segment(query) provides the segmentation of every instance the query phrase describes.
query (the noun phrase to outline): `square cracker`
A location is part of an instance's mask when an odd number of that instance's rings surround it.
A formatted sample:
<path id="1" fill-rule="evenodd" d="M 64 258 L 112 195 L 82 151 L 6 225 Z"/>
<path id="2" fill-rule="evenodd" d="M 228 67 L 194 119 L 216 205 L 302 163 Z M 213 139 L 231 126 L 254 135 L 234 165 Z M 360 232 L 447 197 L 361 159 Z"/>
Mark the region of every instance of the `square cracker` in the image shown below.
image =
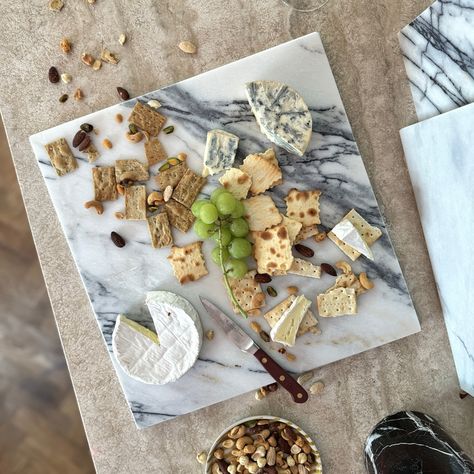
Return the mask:
<path id="1" fill-rule="evenodd" d="M 168 217 L 165 211 L 155 215 L 147 218 L 148 227 L 151 239 L 152 245 L 155 248 L 160 248 L 170 246 L 173 244 L 173 239 L 170 226 Z"/>
<path id="2" fill-rule="evenodd" d="M 278 321 L 295 300 L 297 295 L 291 295 L 264 315 L 265 320 L 266 320 L 272 329 Z M 320 334 L 321 332 L 317 326 L 318 322 L 313 313 L 308 309 L 298 329 L 296 337 L 298 337 L 309 332 L 316 334 Z"/>
<path id="3" fill-rule="evenodd" d="M 340 287 L 336 288 L 330 289 L 324 293 L 317 295 L 317 304 L 320 317 L 333 317 L 345 315 L 353 315 L 357 314 L 356 290 L 352 288 L 347 288 Z"/>
<path id="4" fill-rule="evenodd" d="M 295 243 L 298 243 L 318 234 L 319 230 L 317 225 L 312 225 L 310 226 L 303 226 L 298 234 L 295 239 Z"/>
<path id="5" fill-rule="evenodd" d="M 117 191 L 115 175 L 115 167 L 96 167 L 92 169 L 92 173 L 94 188 L 95 200 L 100 201 L 114 200 L 117 199 Z"/>
<path id="6" fill-rule="evenodd" d="M 371 225 L 358 213 L 352 208 L 341 220 L 341 221 L 346 219 L 350 221 L 358 231 L 369 247 L 383 234 L 381 230 Z M 361 254 L 353 248 L 341 240 L 331 231 L 326 235 L 354 262 Z"/>
<path id="7" fill-rule="evenodd" d="M 141 129 L 148 133 L 153 137 L 158 135 L 166 121 L 166 117 L 162 115 L 158 112 L 151 108 L 142 104 L 141 102 L 137 101 L 128 119 L 129 122 L 134 124 Z"/>
<path id="8" fill-rule="evenodd" d="M 138 181 L 147 181 L 149 178 L 148 166 L 140 161 L 135 159 L 122 159 L 120 160 L 116 160 L 115 165 L 115 169 L 116 181 L 120 183 L 125 180 Z"/>
<path id="9" fill-rule="evenodd" d="M 264 195 L 258 195 L 242 201 L 245 208 L 245 217 L 249 225 L 250 231 L 262 231 L 275 225 L 281 223 L 282 217 L 270 196 Z"/>
<path id="10" fill-rule="evenodd" d="M 175 275 L 180 284 L 195 281 L 208 274 L 208 272 L 202 251 L 202 241 L 198 241 L 183 247 L 172 246 L 171 254 L 167 257 L 171 264 Z"/>
<path id="11" fill-rule="evenodd" d="M 185 206 L 190 208 L 193 203 L 206 182 L 206 178 L 200 176 L 196 174 L 188 168 L 178 183 L 174 190 L 173 195 L 173 199 L 179 202 Z"/>
<path id="12" fill-rule="evenodd" d="M 282 218 L 282 222 L 281 223 L 287 227 L 288 232 L 291 244 L 294 244 L 302 228 L 302 224 L 300 222 L 290 218 L 282 214 L 281 213 Z"/>
<path id="13" fill-rule="evenodd" d="M 248 174 L 241 170 L 237 168 L 229 168 L 225 173 L 219 180 L 223 187 L 229 191 L 236 199 L 240 200 L 246 198 L 251 185 L 251 178 Z"/>
<path id="14" fill-rule="evenodd" d="M 180 163 L 178 164 L 158 173 L 155 177 L 155 181 L 163 192 L 169 184 L 173 189 L 179 182 L 188 168 L 185 163 Z"/>
<path id="15" fill-rule="evenodd" d="M 257 263 L 257 269 L 258 273 L 267 273 L 271 275 L 277 273 L 286 273 L 290 268 L 293 262 L 293 256 L 291 250 L 291 244 L 287 229 L 282 223 L 269 229 L 259 232 L 254 233 L 255 240 L 254 245 L 254 257 Z"/>
<path id="16" fill-rule="evenodd" d="M 45 149 L 48 154 L 50 161 L 58 176 L 62 176 L 72 171 L 78 167 L 77 160 L 73 155 L 69 146 L 67 142 L 63 137 L 45 145 Z"/>
<path id="17" fill-rule="evenodd" d="M 146 220 L 146 189 L 145 185 L 133 185 L 125 188 L 125 219 L 130 220 Z"/>
<path id="18" fill-rule="evenodd" d="M 310 262 L 299 258 L 294 258 L 293 262 L 290 268 L 287 273 L 306 277 L 319 279 L 321 275 L 321 267 Z"/>
<path id="19" fill-rule="evenodd" d="M 150 139 L 152 140 L 145 141 L 144 148 L 147 161 L 149 166 L 153 165 L 168 158 L 167 154 L 163 147 L 162 143 L 157 139 Z"/>
<path id="20" fill-rule="evenodd" d="M 173 199 L 170 199 L 165 205 L 165 210 L 168 216 L 169 221 L 171 225 L 179 230 L 184 233 L 188 232 L 194 222 L 195 218 L 191 211 L 186 207 Z"/>
<path id="21" fill-rule="evenodd" d="M 292 188 L 285 199 L 287 206 L 287 216 L 300 222 L 305 226 L 310 226 L 316 224 L 320 224 L 320 213 L 319 198 L 321 194 L 321 190 L 301 191 Z"/>
<path id="22" fill-rule="evenodd" d="M 262 308 L 265 304 L 265 295 L 263 292 L 259 283 L 255 281 L 256 270 L 250 270 L 240 279 L 229 278 L 229 282 L 235 297 L 240 305 L 246 312 L 250 312 L 254 315 L 259 315 L 259 308 Z M 231 302 L 235 313 L 239 315 L 239 309 Z"/>
<path id="23" fill-rule="evenodd" d="M 243 163 L 240 167 L 241 170 L 248 174 L 251 178 L 250 194 L 257 195 L 262 193 L 276 185 L 282 183 L 282 173 L 277 159 L 276 158 L 274 150 L 271 148 L 262 153 L 249 155 L 244 159 Z"/>

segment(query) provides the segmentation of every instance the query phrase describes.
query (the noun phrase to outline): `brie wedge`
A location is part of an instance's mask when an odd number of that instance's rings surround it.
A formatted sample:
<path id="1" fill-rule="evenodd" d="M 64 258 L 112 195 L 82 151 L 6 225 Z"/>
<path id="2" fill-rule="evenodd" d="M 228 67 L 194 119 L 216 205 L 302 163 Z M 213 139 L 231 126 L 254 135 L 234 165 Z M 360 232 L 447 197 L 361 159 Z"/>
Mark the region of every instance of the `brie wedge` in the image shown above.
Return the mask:
<path id="1" fill-rule="evenodd" d="M 351 221 L 347 219 L 344 219 L 333 228 L 332 231 L 335 236 L 361 254 L 365 256 L 371 260 L 374 260 L 373 254 L 370 248 L 365 241 L 357 229 Z"/>
<path id="2" fill-rule="evenodd" d="M 271 331 L 270 336 L 273 341 L 278 342 L 287 346 L 294 346 L 296 340 L 296 336 L 300 325 L 312 302 L 303 295 L 299 295 L 274 326 Z"/>

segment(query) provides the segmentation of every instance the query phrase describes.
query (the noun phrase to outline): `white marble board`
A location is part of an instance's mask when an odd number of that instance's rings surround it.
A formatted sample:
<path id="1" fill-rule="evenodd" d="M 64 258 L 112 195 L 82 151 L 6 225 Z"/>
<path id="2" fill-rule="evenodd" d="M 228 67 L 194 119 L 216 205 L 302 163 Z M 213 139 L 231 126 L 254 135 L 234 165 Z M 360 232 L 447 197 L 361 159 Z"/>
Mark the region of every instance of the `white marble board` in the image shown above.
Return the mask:
<path id="1" fill-rule="evenodd" d="M 474 103 L 465 106 L 402 129 L 400 133 L 411 179 L 444 315 L 446 325 L 461 388 L 474 396 L 474 275 L 472 271 L 474 264 L 472 237 L 474 233 L 474 136 L 472 132 L 474 124 Z"/>
<path id="2" fill-rule="evenodd" d="M 224 400 L 272 382 L 255 359 L 232 346 L 204 312 L 197 297 L 203 293 L 231 315 L 231 307 L 222 285 L 220 273 L 208 257 L 213 244 L 206 242 L 205 251 L 210 274 L 196 282 L 180 286 L 175 279 L 167 260 L 168 249 L 155 250 L 150 246 L 146 223 L 117 221 L 113 213 L 124 208 L 121 200 L 105 203 L 105 214 L 98 216 L 83 207 L 83 203 L 92 198 L 91 166 L 81 155 L 79 169 L 61 178 L 56 177 L 44 149 L 44 144 L 63 136 L 70 142 L 81 123 L 90 122 L 101 132 L 94 140 L 103 153 L 97 165 L 111 165 L 117 158 L 132 157 L 144 159 L 143 145 L 129 144 L 123 137 L 128 123 L 118 126 L 113 118 L 120 111 L 126 118 L 137 99 L 133 99 L 32 136 L 31 143 L 85 286 L 137 426 L 146 427 Z M 298 356 L 295 362 L 289 362 L 277 352 L 271 352 L 287 369 L 297 372 L 324 365 L 420 331 L 419 323 L 343 107 L 319 34 L 314 33 L 138 98 L 145 101 L 155 97 L 163 104 L 160 110 L 176 128 L 172 135 L 159 135 L 170 156 L 181 151 L 187 152 L 189 165 L 198 172 L 201 168 L 207 130 L 221 127 L 239 136 L 238 163 L 249 153 L 262 151 L 272 145 L 260 132 L 245 96 L 244 83 L 251 80 L 272 79 L 288 83 L 302 94 L 309 106 L 313 117 L 313 139 L 304 157 L 298 158 L 278 148 L 277 153 L 284 175 L 284 183 L 270 192 L 277 203 L 283 209 L 282 199 L 290 188 L 322 189 L 321 218 L 325 228 L 332 228 L 353 206 L 372 224 L 382 229 L 383 234 L 373 247 L 375 263 L 361 257 L 354 265 L 355 271 L 367 271 L 376 288 L 359 298 L 359 315 L 325 320 L 319 317 L 322 335 L 307 334 L 300 339 L 292 352 Z M 149 386 L 127 377 L 118 365 L 111 351 L 111 337 L 117 314 L 122 313 L 152 328 L 151 320 L 144 305 L 145 291 L 158 289 L 171 290 L 188 298 L 199 312 L 205 329 L 214 328 L 217 336 L 211 341 L 205 340 L 197 363 L 182 379 L 166 386 Z M 286 297 L 286 286 L 296 284 L 313 302 L 316 295 L 332 285 L 334 278 L 326 275 L 319 280 L 294 276 L 275 278 L 272 284 L 278 291 L 278 298 L 267 297 L 267 310 Z M 327 238 L 322 244 L 308 243 L 316 250 L 315 263 L 326 262 L 333 264 L 345 255 Z M 116 248 L 110 241 L 111 230 L 119 232 L 129 242 L 123 249 Z M 175 240 L 178 245 L 197 240 L 192 231 L 185 235 L 175 231 Z M 106 151 L 99 145 L 105 136 L 115 144 L 112 150 Z M 250 333 L 248 322 L 235 315 L 234 320 Z M 213 178 L 202 192 L 209 193 L 217 183 Z M 269 346 L 258 339 L 265 349 Z"/>

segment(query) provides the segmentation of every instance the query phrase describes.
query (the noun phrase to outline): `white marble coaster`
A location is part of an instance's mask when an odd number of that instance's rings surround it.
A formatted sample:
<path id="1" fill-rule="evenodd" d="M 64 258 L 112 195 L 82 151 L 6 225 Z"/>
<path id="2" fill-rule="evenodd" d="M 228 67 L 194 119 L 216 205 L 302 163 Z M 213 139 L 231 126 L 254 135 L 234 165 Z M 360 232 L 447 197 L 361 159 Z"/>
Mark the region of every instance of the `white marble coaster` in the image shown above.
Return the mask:
<path id="1" fill-rule="evenodd" d="M 417 202 L 418 208 L 439 293 L 455 363 L 462 389 L 474 396 L 474 253 L 473 249 L 474 227 L 474 103 L 405 128 L 400 131 L 405 153 L 406 159 Z"/>

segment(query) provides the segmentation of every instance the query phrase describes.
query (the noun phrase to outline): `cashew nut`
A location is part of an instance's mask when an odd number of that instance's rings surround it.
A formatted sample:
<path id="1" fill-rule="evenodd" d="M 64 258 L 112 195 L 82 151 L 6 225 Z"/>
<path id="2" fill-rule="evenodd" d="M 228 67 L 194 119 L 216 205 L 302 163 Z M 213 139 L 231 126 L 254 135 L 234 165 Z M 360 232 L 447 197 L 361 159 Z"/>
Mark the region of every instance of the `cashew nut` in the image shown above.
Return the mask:
<path id="1" fill-rule="evenodd" d="M 125 186 L 122 184 L 118 183 L 116 186 L 117 191 L 119 195 L 124 195 L 125 191 Z"/>
<path id="2" fill-rule="evenodd" d="M 117 211 L 118 212 L 114 212 L 116 213 L 114 214 L 116 218 L 121 220 L 125 218 L 125 214 L 123 212 Z"/>
<path id="3" fill-rule="evenodd" d="M 196 458 L 197 460 L 200 464 L 204 464 L 206 461 L 207 457 L 207 453 L 205 451 L 201 451 L 201 452 L 197 454 Z"/>
<path id="4" fill-rule="evenodd" d="M 103 206 L 101 202 L 95 200 L 91 200 L 84 203 L 84 207 L 87 209 L 92 208 L 94 208 L 99 215 L 103 214 L 104 208 L 103 210 Z"/>
<path id="5" fill-rule="evenodd" d="M 352 272 L 352 268 L 350 264 L 348 262 L 344 261 L 338 261 L 335 265 L 336 268 L 338 268 L 343 271 L 344 274 L 348 274 Z"/>
<path id="6" fill-rule="evenodd" d="M 359 280 L 363 288 L 367 289 L 368 290 L 373 288 L 374 287 L 374 283 L 370 280 L 368 278 L 366 272 L 363 272 L 359 274 Z"/>
<path id="7" fill-rule="evenodd" d="M 157 206 L 163 202 L 164 201 L 162 192 L 154 191 L 149 194 L 147 198 L 147 202 L 149 206 Z"/>
<path id="8" fill-rule="evenodd" d="M 128 131 L 125 135 L 128 141 L 135 143 L 136 143 L 140 142 L 143 138 L 143 134 L 140 130 L 136 133 L 132 134 Z"/>

